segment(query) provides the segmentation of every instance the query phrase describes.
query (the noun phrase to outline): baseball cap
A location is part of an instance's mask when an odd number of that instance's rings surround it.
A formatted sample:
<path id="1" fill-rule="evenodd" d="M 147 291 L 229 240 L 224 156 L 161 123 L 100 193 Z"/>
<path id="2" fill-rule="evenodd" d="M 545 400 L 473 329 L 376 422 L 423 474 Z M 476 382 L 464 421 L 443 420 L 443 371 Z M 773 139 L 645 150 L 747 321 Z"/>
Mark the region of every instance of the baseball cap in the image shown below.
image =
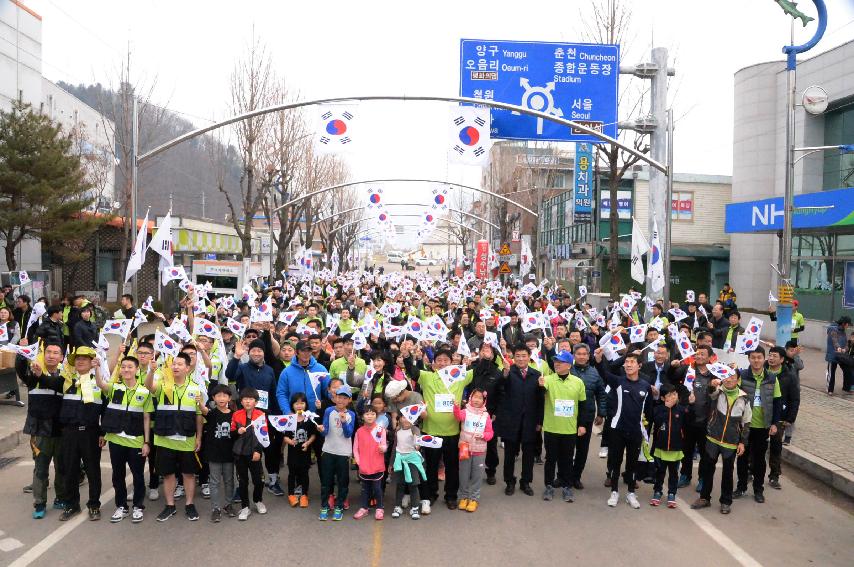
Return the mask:
<path id="1" fill-rule="evenodd" d="M 391 399 L 397 397 L 401 392 L 405 390 L 407 385 L 405 380 L 391 380 L 385 388 L 385 394 L 387 398 Z"/>
<path id="2" fill-rule="evenodd" d="M 348 397 L 352 397 L 352 393 L 349 386 L 341 386 L 335 391 L 336 395 L 345 395 Z"/>
<path id="3" fill-rule="evenodd" d="M 311 348 L 307 341 L 298 341 L 295 347 L 296 352 L 297 351 L 302 351 L 309 350 L 310 352 Z"/>
<path id="4" fill-rule="evenodd" d="M 561 351 L 553 357 L 553 361 L 558 361 L 570 364 L 574 363 L 574 358 L 572 354 L 568 351 Z"/>

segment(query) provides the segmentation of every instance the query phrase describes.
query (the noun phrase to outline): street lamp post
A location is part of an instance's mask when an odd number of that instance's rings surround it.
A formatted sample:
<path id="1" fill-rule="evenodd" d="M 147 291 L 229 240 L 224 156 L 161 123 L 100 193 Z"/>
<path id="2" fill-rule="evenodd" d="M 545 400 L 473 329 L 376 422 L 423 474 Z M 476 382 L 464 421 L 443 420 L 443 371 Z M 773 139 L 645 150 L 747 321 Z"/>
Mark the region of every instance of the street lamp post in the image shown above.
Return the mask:
<path id="1" fill-rule="evenodd" d="M 781 245 L 780 264 L 778 268 L 780 279 L 778 294 L 780 301 L 777 308 L 777 318 L 776 341 L 778 345 L 784 345 L 791 337 L 792 309 L 792 285 L 790 280 L 792 247 L 792 219 L 794 211 L 794 182 L 795 148 L 794 144 L 795 130 L 795 98 L 797 55 L 813 48 L 822 37 L 826 29 L 827 15 L 824 0 L 813 0 L 818 13 L 818 25 L 814 36 L 807 42 L 801 45 L 794 45 L 794 18 L 792 22 L 791 44 L 782 48 L 787 57 L 786 68 L 787 109 L 786 132 L 786 159 L 784 205 L 784 225 Z"/>

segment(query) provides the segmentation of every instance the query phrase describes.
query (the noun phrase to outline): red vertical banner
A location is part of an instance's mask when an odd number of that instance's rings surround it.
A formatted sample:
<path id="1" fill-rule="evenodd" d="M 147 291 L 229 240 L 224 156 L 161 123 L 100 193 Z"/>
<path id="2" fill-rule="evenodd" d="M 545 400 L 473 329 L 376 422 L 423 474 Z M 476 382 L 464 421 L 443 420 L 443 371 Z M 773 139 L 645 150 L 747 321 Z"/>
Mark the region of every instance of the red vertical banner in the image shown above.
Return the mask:
<path id="1" fill-rule="evenodd" d="M 488 276 L 488 256 L 489 252 L 488 250 L 489 246 L 487 240 L 478 240 L 476 247 L 475 272 L 476 277 L 480 279 L 486 279 Z"/>

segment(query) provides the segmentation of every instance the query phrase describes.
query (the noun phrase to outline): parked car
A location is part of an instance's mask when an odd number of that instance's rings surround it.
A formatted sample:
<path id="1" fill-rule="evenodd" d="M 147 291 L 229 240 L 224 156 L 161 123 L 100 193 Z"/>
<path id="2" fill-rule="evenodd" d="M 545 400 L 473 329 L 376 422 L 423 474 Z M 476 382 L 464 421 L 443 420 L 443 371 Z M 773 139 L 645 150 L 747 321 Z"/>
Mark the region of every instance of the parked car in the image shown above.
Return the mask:
<path id="1" fill-rule="evenodd" d="M 432 266 L 437 265 L 438 261 L 435 259 L 424 257 L 418 258 L 415 262 L 417 266 Z"/>
<path id="2" fill-rule="evenodd" d="M 403 258 L 400 254 L 392 253 L 387 255 L 387 261 L 390 263 L 400 263 L 403 259 Z"/>

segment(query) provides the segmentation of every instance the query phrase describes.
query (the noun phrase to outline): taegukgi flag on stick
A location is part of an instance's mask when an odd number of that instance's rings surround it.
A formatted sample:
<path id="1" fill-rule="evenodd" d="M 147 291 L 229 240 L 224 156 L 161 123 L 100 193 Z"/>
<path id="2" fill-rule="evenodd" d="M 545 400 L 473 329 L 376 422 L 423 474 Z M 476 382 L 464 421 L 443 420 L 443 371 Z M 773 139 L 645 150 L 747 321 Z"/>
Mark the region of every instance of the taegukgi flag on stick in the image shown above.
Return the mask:
<path id="1" fill-rule="evenodd" d="M 649 245 L 637 221 L 633 218 L 632 230 L 631 253 L 631 278 L 640 283 L 644 283 L 645 279 L 644 269 L 642 259 L 642 255 L 649 251 Z"/>

